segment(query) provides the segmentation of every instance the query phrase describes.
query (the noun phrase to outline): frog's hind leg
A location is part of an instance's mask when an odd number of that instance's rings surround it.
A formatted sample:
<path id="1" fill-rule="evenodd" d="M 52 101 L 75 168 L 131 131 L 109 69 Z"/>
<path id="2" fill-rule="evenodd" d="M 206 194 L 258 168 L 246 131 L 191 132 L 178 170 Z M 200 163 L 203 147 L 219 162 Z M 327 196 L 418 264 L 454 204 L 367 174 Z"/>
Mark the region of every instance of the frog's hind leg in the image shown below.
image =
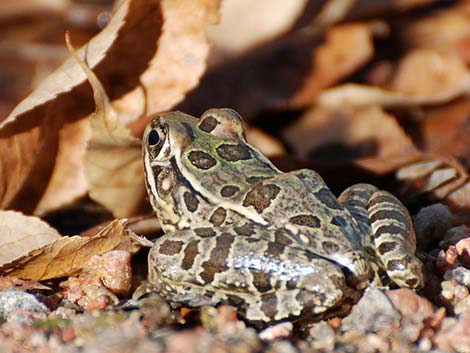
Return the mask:
<path id="1" fill-rule="evenodd" d="M 338 199 L 348 209 L 359 225 L 365 235 L 364 244 L 369 252 L 373 249 L 383 265 L 388 275 L 397 285 L 417 289 L 423 287 L 423 278 L 422 263 L 415 257 L 416 241 L 411 219 L 407 210 L 396 197 L 386 191 L 380 190 L 370 184 L 357 184 L 345 190 Z"/>

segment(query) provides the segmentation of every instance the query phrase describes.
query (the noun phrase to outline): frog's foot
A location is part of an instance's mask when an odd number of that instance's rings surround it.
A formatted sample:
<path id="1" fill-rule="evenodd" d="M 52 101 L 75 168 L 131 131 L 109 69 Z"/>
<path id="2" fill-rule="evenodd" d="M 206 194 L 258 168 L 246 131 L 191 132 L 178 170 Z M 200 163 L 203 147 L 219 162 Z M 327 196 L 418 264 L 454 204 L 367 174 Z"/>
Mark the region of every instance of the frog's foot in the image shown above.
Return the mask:
<path id="1" fill-rule="evenodd" d="M 421 261 L 415 256 L 416 246 L 416 241 L 411 219 L 407 210 L 395 196 L 368 184 L 356 184 L 345 190 L 339 198 L 341 202 L 351 213 L 365 233 L 372 237 L 363 239 L 365 249 L 372 253 L 379 259 L 391 280 L 398 285 L 415 289 L 421 288 L 424 283 L 422 265 Z"/>

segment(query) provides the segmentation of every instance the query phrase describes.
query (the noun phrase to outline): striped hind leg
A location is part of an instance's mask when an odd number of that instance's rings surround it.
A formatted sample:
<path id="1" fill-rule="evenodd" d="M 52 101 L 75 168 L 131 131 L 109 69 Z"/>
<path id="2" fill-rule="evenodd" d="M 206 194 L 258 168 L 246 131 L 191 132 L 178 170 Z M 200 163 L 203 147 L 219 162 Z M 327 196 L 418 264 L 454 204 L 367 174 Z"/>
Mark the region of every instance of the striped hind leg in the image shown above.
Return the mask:
<path id="1" fill-rule="evenodd" d="M 423 287 L 423 278 L 422 263 L 415 257 L 416 245 L 415 235 L 410 216 L 407 210 L 396 197 L 386 191 L 380 190 L 369 184 L 357 184 L 345 190 L 341 195 L 339 199 L 357 221 L 364 233 L 364 246 L 369 253 L 372 248 L 382 264 L 390 279 L 398 285 L 415 289 Z"/>

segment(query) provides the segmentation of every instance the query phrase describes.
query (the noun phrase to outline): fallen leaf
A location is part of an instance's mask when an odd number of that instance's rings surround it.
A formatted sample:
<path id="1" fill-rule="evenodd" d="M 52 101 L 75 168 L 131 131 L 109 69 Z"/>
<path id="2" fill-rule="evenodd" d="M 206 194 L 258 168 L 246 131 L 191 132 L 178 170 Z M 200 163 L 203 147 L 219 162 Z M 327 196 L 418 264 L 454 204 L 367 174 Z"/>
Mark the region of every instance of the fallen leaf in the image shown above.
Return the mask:
<path id="1" fill-rule="evenodd" d="M 89 260 L 92 256 L 104 253 L 111 250 L 124 250 L 134 254 L 137 250 L 137 246 L 132 243 L 129 237 L 130 231 L 126 227 L 126 219 L 117 219 L 111 223 L 94 236 L 90 237 L 73 236 L 69 237 L 65 236 L 51 241 L 46 244 L 24 253 L 19 257 L 12 261 L 5 263 L 0 266 L 0 274 L 5 275 L 14 276 L 22 279 L 37 280 L 37 281 L 63 277 L 78 273 Z"/>
<path id="2" fill-rule="evenodd" d="M 217 19 L 218 0 L 184 1 L 168 1 L 129 0 L 123 2 L 105 29 L 88 42 L 78 53 L 96 73 L 112 103 L 121 108 L 125 106 L 127 110 L 119 112 L 119 119 L 128 122 L 142 115 L 169 108 L 181 99 L 187 91 L 196 84 L 205 66 L 208 46 L 204 36 L 205 25 Z M 74 200 L 87 191 L 87 184 L 83 177 L 83 147 L 87 142 L 86 127 L 80 125 L 79 132 L 72 138 L 77 145 L 68 146 L 71 133 L 62 132 L 67 125 L 83 119 L 93 111 L 93 103 L 84 72 L 72 57 L 39 85 L 36 90 L 20 103 L 0 125 L 0 146 L 11 153 L 3 154 L 0 163 L 0 172 L 6 181 L 2 185 L 0 207 L 7 207 L 42 213 Z M 43 198 L 52 202 L 43 202 L 39 210 L 36 205 Z M 141 132 L 146 120 L 139 123 Z"/>
<path id="3" fill-rule="evenodd" d="M 318 106 L 308 111 L 298 120 L 284 131 L 284 137 L 299 157 L 304 158 L 308 157 L 318 159 L 326 159 L 331 160 L 332 156 L 328 154 L 329 149 L 338 157 L 338 150 L 343 150 L 342 156 L 343 160 L 374 156 L 382 158 L 407 154 L 412 155 L 416 150 L 411 140 L 392 116 L 386 113 L 379 107 L 369 106 L 353 108 L 347 106 L 342 108 L 333 108 Z"/>
<path id="4" fill-rule="evenodd" d="M 188 95 L 182 104 L 178 105 L 178 110 L 184 111 L 197 117 L 209 107 L 230 107 L 238 111 L 247 120 L 263 111 L 293 107 L 298 108 L 310 105 L 320 90 L 337 82 L 354 71 L 370 59 L 373 53 L 372 39 L 374 32 L 372 27 L 366 24 L 352 23 L 332 28 L 325 34 L 311 29 L 297 30 L 277 41 L 260 46 L 239 57 L 227 61 L 214 68 L 204 75 L 199 86 Z M 345 47 L 345 40 L 349 45 Z"/>
<path id="5" fill-rule="evenodd" d="M 26 216 L 18 212 L 12 211 L 0 211 L 0 265 L 4 265 L 9 263 L 21 256 L 35 249 L 43 246 L 60 238 L 61 236 L 58 232 L 43 221 L 36 217 L 30 216 Z"/>
<path id="6" fill-rule="evenodd" d="M 291 28 L 296 20 L 301 16 L 307 1 L 303 0 L 286 1 L 282 0 L 260 0 L 253 2 L 250 0 L 224 0 L 221 7 L 221 19 L 219 23 L 208 28 L 207 33 L 209 39 L 214 46 L 216 51 L 223 51 L 224 56 L 228 55 L 232 56 L 243 52 L 255 46 L 273 39 L 286 32 Z M 251 11 L 246 11 L 248 7 Z"/>
<path id="7" fill-rule="evenodd" d="M 431 48 L 450 54 L 457 56 L 464 60 L 467 64 L 470 63 L 470 29 L 468 25 L 470 18 L 470 7 L 468 1 L 457 1 L 449 6 L 443 7 L 423 16 L 408 18 L 399 22 L 396 27 L 397 33 L 405 44 L 410 48 L 420 47 L 421 48 Z"/>
<path id="8" fill-rule="evenodd" d="M 394 91 L 399 92 L 419 102 L 428 103 L 443 103 L 470 92 L 470 72 L 463 61 L 459 58 L 446 53 L 442 53 L 429 49 L 417 49 L 408 53 L 400 62 L 392 83 L 390 88 Z"/>

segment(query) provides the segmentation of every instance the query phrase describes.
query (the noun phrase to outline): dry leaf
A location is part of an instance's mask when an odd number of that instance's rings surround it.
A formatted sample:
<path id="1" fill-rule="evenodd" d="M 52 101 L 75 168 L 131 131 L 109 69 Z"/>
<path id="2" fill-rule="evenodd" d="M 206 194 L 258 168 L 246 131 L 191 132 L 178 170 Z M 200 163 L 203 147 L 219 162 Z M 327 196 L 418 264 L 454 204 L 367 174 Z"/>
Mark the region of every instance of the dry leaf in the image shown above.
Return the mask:
<path id="1" fill-rule="evenodd" d="M 298 91 L 293 98 L 294 105 L 299 106 L 310 105 L 315 97 L 325 88 L 339 81 L 356 70 L 372 58 L 374 53 L 374 49 L 372 41 L 374 32 L 374 26 L 370 25 L 357 23 L 358 24 L 347 24 L 334 27 L 327 32 L 326 40 L 324 44 L 318 47 L 314 52 L 312 59 L 312 71 L 306 78 L 302 86 Z"/>
<path id="2" fill-rule="evenodd" d="M 211 70 L 203 77 L 199 86 L 187 96 L 178 109 L 193 115 L 198 116 L 209 107 L 230 107 L 237 110 L 247 120 L 259 113 L 271 109 L 277 109 L 289 107 L 303 107 L 310 105 L 320 90 L 337 82 L 369 60 L 373 53 L 372 41 L 373 27 L 361 24 L 345 24 L 330 30 L 326 35 L 310 29 L 299 30 L 277 41 L 256 48 Z M 345 47 L 345 40 L 352 44 Z"/>
<path id="3" fill-rule="evenodd" d="M 224 0 L 221 7 L 221 20 L 217 25 L 209 27 L 207 32 L 209 40 L 214 44 L 216 50 L 221 50 L 232 55 L 241 53 L 250 48 L 274 38 L 290 29 L 294 23 L 302 13 L 307 2 L 304 0 L 293 0 L 289 1 L 279 0 L 258 0 L 254 2 L 250 0 Z"/>
<path id="4" fill-rule="evenodd" d="M 204 68 L 208 49 L 204 36 L 204 28 L 207 23 L 216 19 L 218 0 L 183 1 L 179 2 L 171 1 L 128 0 L 123 2 L 106 28 L 77 52 L 94 70 L 111 100 L 119 107 L 127 106 L 126 112 L 120 111 L 119 118 L 125 120 L 134 119 L 144 112 L 152 113 L 160 109 L 168 109 L 183 97 L 186 91 L 196 84 Z M 0 169 L 4 181 L 0 206 L 20 209 L 42 213 L 71 201 L 84 194 L 88 187 L 83 172 L 83 161 L 84 147 L 89 137 L 86 126 L 75 127 L 68 125 L 86 117 L 93 109 L 93 103 L 84 72 L 74 59 L 69 59 L 22 102 L 14 110 L 0 125 L 0 147 L 11 152 L 1 156 Z M 41 208 L 36 208 L 39 200 Z M 70 130 L 76 133 L 71 137 Z M 75 144 L 70 145 L 71 139 Z"/>
<path id="5" fill-rule="evenodd" d="M 12 211 L 0 211 L 0 265 L 4 265 L 9 263 L 32 250 L 59 239 L 61 236 L 58 232 L 43 221 L 36 217 L 26 216 L 18 212 Z"/>
<path id="6" fill-rule="evenodd" d="M 0 267 L 0 274 L 14 276 L 22 279 L 37 280 L 44 280 L 68 276 L 79 272 L 92 256 L 104 253 L 111 250 L 125 250 L 131 253 L 136 253 L 137 247 L 131 241 L 129 237 L 130 231 L 126 227 L 126 219 L 119 219 L 114 221 L 94 236 L 90 237 L 82 237 L 78 236 L 66 237 L 61 237 L 47 244 L 25 253 L 20 257 L 8 263 L 4 264 Z"/>
<path id="7" fill-rule="evenodd" d="M 439 8 L 429 15 L 405 20 L 397 26 L 398 33 L 406 44 L 410 47 L 433 48 L 445 53 L 452 54 L 457 56 L 464 60 L 467 64 L 470 63 L 470 26 L 468 25 L 470 21 L 470 5 L 468 1 L 458 1 L 449 6 Z"/>
<path id="8" fill-rule="evenodd" d="M 386 158 L 408 154 L 413 155 L 416 150 L 412 142 L 394 118 L 378 107 L 373 106 L 358 108 L 351 108 L 347 107 L 335 109 L 321 107 L 313 108 L 285 130 L 283 135 L 298 156 L 302 158 L 315 156 L 314 159 L 322 158 L 329 161 L 334 157 L 328 153 L 328 147 L 336 157 L 340 156 L 343 160 L 350 159 L 356 159 L 360 157 L 375 157 Z M 337 152 L 342 149 L 342 154 Z"/>
<path id="9" fill-rule="evenodd" d="M 418 101 L 426 103 L 440 103 L 449 101 L 457 97 L 470 92 L 470 71 L 465 64 L 460 58 L 447 54 L 428 49 L 418 49 L 409 53 L 401 60 L 393 81 L 390 88 Z"/>

